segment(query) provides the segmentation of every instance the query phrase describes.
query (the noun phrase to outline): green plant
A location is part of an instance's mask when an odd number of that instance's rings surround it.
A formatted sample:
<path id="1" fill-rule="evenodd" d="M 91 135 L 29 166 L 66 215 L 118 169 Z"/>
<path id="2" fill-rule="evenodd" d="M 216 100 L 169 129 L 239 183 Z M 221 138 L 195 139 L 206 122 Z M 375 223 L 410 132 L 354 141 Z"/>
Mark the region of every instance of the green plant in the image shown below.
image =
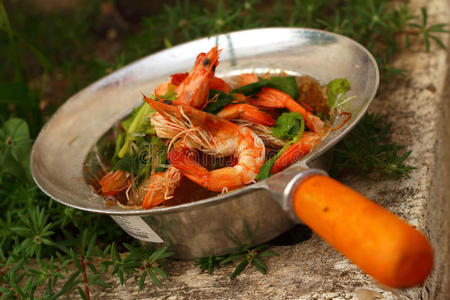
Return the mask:
<path id="1" fill-rule="evenodd" d="M 253 239 L 255 234 L 258 229 L 258 225 L 251 229 L 245 220 L 242 225 L 243 234 L 244 238 L 242 242 L 236 235 L 230 232 L 227 237 L 237 246 L 229 255 L 223 256 L 217 256 L 211 255 L 207 257 L 199 258 L 194 261 L 195 265 L 200 267 L 202 272 L 207 270 L 209 274 L 212 274 L 214 270 L 219 268 L 224 265 L 237 261 L 239 262 L 234 270 L 230 275 L 230 279 L 234 279 L 246 269 L 250 265 L 255 267 L 258 271 L 264 275 L 267 273 L 267 265 L 263 262 L 262 258 L 265 257 L 278 256 L 278 253 L 268 250 L 269 245 L 263 244 L 253 247 L 248 246 L 253 243 Z"/>
<path id="2" fill-rule="evenodd" d="M 223 265 L 237 261 L 239 262 L 235 269 L 230 275 L 230 279 L 234 279 L 246 269 L 250 265 L 254 266 L 259 272 L 265 275 L 267 272 L 267 265 L 263 262 L 262 258 L 265 257 L 277 256 L 279 254 L 272 251 L 266 250 L 270 245 L 263 244 L 258 246 L 250 248 L 246 246 L 243 246 L 237 249 L 228 256 L 212 256 L 201 258 L 195 260 L 195 265 L 198 265 L 202 271 L 208 270 L 209 275 L 213 273 L 214 269 L 219 268 Z"/>
<path id="3" fill-rule="evenodd" d="M 399 145 L 394 142 L 389 142 L 388 136 L 391 130 L 392 123 L 385 123 L 381 115 L 367 113 L 353 131 L 335 147 L 333 163 L 331 172 L 332 176 L 337 176 L 345 172 L 350 172 L 366 176 L 382 176 L 394 178 L 400 178 L 404 177 L 409 178 L 409 172 L 416 168 L 405 164 L 405 160 L 409 157 L 412 151 L 404 151 L 405 146 Z"/>

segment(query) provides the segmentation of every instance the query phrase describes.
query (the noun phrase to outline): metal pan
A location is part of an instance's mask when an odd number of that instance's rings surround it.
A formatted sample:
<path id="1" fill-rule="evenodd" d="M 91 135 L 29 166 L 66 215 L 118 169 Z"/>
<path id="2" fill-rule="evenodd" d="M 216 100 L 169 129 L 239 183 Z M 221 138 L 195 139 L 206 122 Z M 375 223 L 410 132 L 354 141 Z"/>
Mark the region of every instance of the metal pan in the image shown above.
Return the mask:
<path id="1" fill-rule="evenodd" d="M 268 28 L 235 32 L 194 41 L 162 51 L 139 60 L 96 82 L 70 98 L 53 116 L 43 128 L 33 146 L 31 157 L 31 171 L 36 182 L 43 191 L 58 202 L 82 210 L 109 215 L 126 231 L 134 237 L 144 241 L 170 243 L 180 259 L 226 254 L 235 247 L 236 239 L 255 245 L 270 240 L 299 222 L 294 193 L 309 178 L 327 176 L 324 171 L 307 167 L 316 159 L 348 133 L 362 117 L 375 95 L 380 80 L 376 61 L 366 49 L 351 39 L 335 34 L 317 30 L 294 28 Z M 270 73 L 285 72 L 297 75 L 309 75 L 324 83 L 336 78 L 348 78 L 353 86 L 349 94 L 356 97 L 344 105 L 344 109 L 352 113 L 351 119 L 340 129 L 330 133 L 320 144 L 299 163 L 263 181 L 223 195 L 172 207 L 162 207 L 149 210 L 128 210 L 104 205 L 104 200 L 91 189 L 86 179 L 86 168 L 97 168 L 95 157 L 99 156 L 97 141 L 112 127 L 142 101 L 140 93 L 151 94 L 157 85 L 171 74 L 190 70 L 197 54 L 208 50 L 217 43 L 222 49 L 219 66 L 216 71 L 217 76 L 224 77 L 246 72 Z M 336 125 L 343 119 L 337 118 Z M 349 215 L 356 213 L 348 210 Z"/>

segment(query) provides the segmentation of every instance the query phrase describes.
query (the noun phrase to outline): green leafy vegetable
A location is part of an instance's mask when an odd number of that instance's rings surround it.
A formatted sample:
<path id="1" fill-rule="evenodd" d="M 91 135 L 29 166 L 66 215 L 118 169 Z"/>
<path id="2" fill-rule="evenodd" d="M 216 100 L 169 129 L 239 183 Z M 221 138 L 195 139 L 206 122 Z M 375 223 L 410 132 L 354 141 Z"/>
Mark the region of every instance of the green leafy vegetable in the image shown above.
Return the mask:
<path id="1" fill-rule="evenodd" d="M 122 158 L 118 158 L 117 162 L 114 165 L 113 170 L 122 170 L 130 173 L 135 174 L 139 171 L 139 159 L 138 155 L 133 155 L 129 153 L 126 153 Z"/>
<path id="2" fill-rule="evenodd" d="M 135 140 L 137 136 L 141 135 L 145 135 L 147 129 L 150 125 L 145 126 L 149 121 L 148 115 L 154 111 L 148 103 L 144 102 L 143 104 L 133 111 L 132 115 L 130 116 L 129 121 L 122 122 L 122 126 L 125 128 L 126 134 L 124 142 L 122 146 L 117 154 L 119 158 L 124 157 L 129 150 L 130 143 Z"/>
<path id="3" fill-rule="evenodd" d="M 154 172 L 163 171 L 165 168 L 161 166 L 166 163 L 167 153 L 167 147 L 165 143 L 163 143 L 161 139 L 156 136 L 152 136 L 150 137 L 139 137 L 132 141 L 132 150 L 128 151 L 121 159 L 117 155 L 112 159 L 115 162 L 113 170 L 123 170 L 138 176 L 137 185 L 143 179 L 147 179 L 154 170 Z"/>
<path id="4" fill-rule="evenodd" d="M 349 91 L 351 89 L 351 85 L 349 81 L 346 79 L 334 79 L 326 85 L 328 91 L 327 95 L 328 99 L 327 101 L 327 105 L 331 108 L 341 105 L 345 93 Z"/>
<path id="5" fill-rule="evenodd" d="M 291 139 L 295 137 L 304 130 L 304 121 L 303 117 L 300 113 L 294 112 L 290 112 L 288 113 L 284 113 L 278 117 L 275 123 L 275 126 L 271 128 L 272 135 L 282 139 L 287 140 Z"/>
<path id="6" fill-rule="evenodd" d="M 265 162 L 265 164 L 261 167 L 259 172 L 255 179 L 258 181 L 260 181 L 267 178 L 271 176 L 270 170 L 275 162 L 290 146 L 299 141 L 303 134 L 304 130 L 304 125 L 302 121 L 302 128 L 299 132 L 297 136 L 295 137 L 279 150 L 279 152 L 271 158 Z"/>
<path id="7" fill-rule="evenodd" d="M 281 154 L 281 149 L 278 153 L 266 161 L 262 167 L 260 169 L 258 174 L 255 179 L 257 180 L 255 181 L 260 181 L 269 177 L 271 176 L 270 171 L 273 165 L 278 158 Z"/>
<path id="8" fill-rule="evenodd" d="M 281 90 L 289 95 L 294 99 L 298 98 L 300 94 L 297 84 L 295 76 L 283 76 L 281 77 L 273 77 L 269 79 L 261 79 L 257 82 L 246 85 L 233 90 L 233 92 L 237 93 L 241 93 L 247 96 L 255 95 L 264 87 L 269 87 Z"/>
<path id="9" fill-rule="evenodd" d="M 235 99 L 232 94 L 228 94 L 222 91 L 218 90 L 210 90 L 209 95 L 209 99 L 212 99 L 207 105 L 204 110 L 204 111 L 212 114 L 216 114 L 221 110 L 227 105 L 232 103 L 236 100 Z"/>
<path id="10" fill-rule="evenodd" d="M 277 119 L 274 127 L 271 128 L 271 130 L 273 135 L 283 139 L 292 139 L 275 155 L 266 161 L 264 165 L 260 169 L 258 174 L 255 180 L 260 181 L 271 176 L 270 171 L 272 167 L 275 162 L 289 146 L 298 141 L 301 137 L 304 131 L 304 120 L 302 115 L 298 113 L 294 112 L 289 113 L 284 113 L 279 117 Z"/>

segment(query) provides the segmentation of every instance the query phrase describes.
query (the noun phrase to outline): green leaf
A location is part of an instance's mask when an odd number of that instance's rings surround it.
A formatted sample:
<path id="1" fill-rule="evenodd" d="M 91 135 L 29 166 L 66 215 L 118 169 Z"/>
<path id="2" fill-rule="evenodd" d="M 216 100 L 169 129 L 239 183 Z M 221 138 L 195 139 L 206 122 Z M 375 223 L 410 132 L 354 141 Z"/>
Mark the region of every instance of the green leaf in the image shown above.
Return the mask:
<path id="1" fill-rule="evenodd" d="M 92 252 L 94 249 L 95 244 L 97 240 L 97 238 L 96 234 L 92 234 L 92 236 L 89 242 L 86 252 L 86 257 L 91 257 L 92 253 Z"/>
<path id="2" fill-rule="evenodd" d="M 245 259 L 240 263 L 238 265 L 230 276 L 230 279 L 234 279 L 235 278 L 244 271 L 247 266 L 249 262 L 247 259 Z"/>
<path id="3" fill-rule="evenodd" d="M 81 282 L 81 279 L 77 279 L 80 274 L 80 272 L 78 271 L 74 273 L 69 277 L 69 278 L 64 284 L 62 288 L 55 294 L 50 297 L 51 300 L 57 299 L 58 298 L 63 295 L 67 293 L 71 290 Z"/>
<path id="4" fill-rule="evenodd" d="M 139 283 L 138 285 L 139 291 L 143 291 L 142 290 L 144 287 L 145 279 L 147 276 L 147 272 L 142 272 L 141 277 L 139 279 Z"/>
<path id="5" fill-rule="evenodd" d="M 11 227 L 10 230 L 18 234 L 19 235 L 23 236 L 25 237 L 29 235 L 30 231 L 30 229 L 29 228 L 21 227 Z"/>
<path id="6" fill-rule="evenodd" d="M 216 90 L 210 89 L 208 99 L 210 99 L 207 105 L 204 109 L 204 111 L 212 114 L 216 114 L 223 109 L 226 105 L 231 104 L 236 100 L 234 96 L 232 94 L 228 94 L 224 92 L 219 90 Z"/>
<path id="7" fill-rule="evenodd" d="M 72 260 L 77 268 L 80 272 L 83 272 L 83 268 L 80 262 L 73 249 L 71 249 L 73 248 L 69 249 L 70 255 L 72 259 Z"/>
<path id="8" fill-rule="evenodd" d="M 245 257 L 247 254 L 247 252 L 241 252 L 243 253 L 233 254 L 231 255 L 226 258 L 219 263 L 222 265 L 223 265 L 231 262 L 238 259 Z"/>
<path id="9" fill-rule="evenodd" d="M 247 96 L 255 95 L 264 87 L 269 87 L 277 89 L 282 91 L 288 94 L 291 98 L 295 100 L 299 97 L 300 93 L 296 81 L 296 77 L 292 76 L 279 76 L 277 77 L 272 77 L 269 79 L 261 79 L 258 81 L 238 88 L 233 90 L 234 93 L 241 93 Z"/>
<path id="10" fill-rule="evenodd" d="M 278 153 L 271 158 L 265 162 L 265 164 L 261 167 L 259 172 L 255 179 L 258 181 L 260 181 L 266 178 L 271 176 L 271 175 L 270 171 L 273 165 L 276 161 L 289 147 L 297 142 L 301 138 L 303 133 L 303 129 L 302 129 L 297 136 L 283 146 L 283 148 L 278 151 Z M 302 127 L 304 128 L 304 124 Z"/>
<path id="11" fill-rule="evenodd" d="M 302 115 L 296 112 L 290 112 L 288 113 L 282 113 L 277 119 L 274 127 L 271 127 L 271 131 L 273 136 L 280 138 L 284 140 L 288 140 L 292 139 L 300 134 L 302 134 L 304 129 L 304 120 Z"/>
<path id="12" fill-rule="evenodd" d="M 98 278 L 97 280 L 96 278 L 95 284 L 96 284 L 104 288 L 112 288 L 112 286 L 108 283 Z"/>
<path id="13" fill-rule="evenodd" d="M 80 297 L 84 300 L 88 300 L 87 296 L 83 290 L 79 287 L 77 287 Z"/>
<path id="14" fill-rule="evenodd" d="M 126 153 L 122 158 L 119 158 L 112 168 L 112 170 L 122 170 L 133 174 L 137 174 L 139 170 L 139 155 L 135 154 Z"/>
<path id="15" fill-rule="evenodd" d="M 267 267 L 264 262 L 262 262 L 259 258 L 255 257 L 253 257 L 253 259 L 252 263 L 259 272 L 265 275 L 267 274 Z"/>
<path id="16" fill-rule="evenodd" d="M 149 269 L 147 270 L 148 274 L 153 282 L 154 283 L 159 286 L 160 286 L 164 285 L 162 283 L 156 276 L 151 269 Z"/>
<path id="17" fill-rule="evenodd" d="M 446 49 L 446 47 L 444 43 L 443 44 L 442 40 L 437 37 L 433 35 L 428 36 L 435 41 L 442 49 Z"/>
<path id="18" fill-rule="evenodd" d="M 352 88 L 351 87 L 350 81 L 344 78 L 345 79 L 335 79 L 328 83 L 326 86 L 328 90 L 328 94 L 327 105 L 332 108 L 337 106 L 338 105 L 337 101 L 341 94 L 342 95 L 343 95 Z"/>
<path id="19" fill-rule="evenodd" d="M 253 248 L 252 251 L 254 252 L 256 252 L 254 251 L 259 252 L 270 247 L 269 246 L 268 244 L 262 244 L 260 245 L 259 245 Z"/>
<path id="20" fill-rule="evenodd" d="M 164 246 L 166 247 L 162 247 L 153 252 L 150 256 L 149 259 L 152 263 L 160 259 L 160 258 L 168 248 L 168 246 Z"/>
<path id="21" fill-rule="evenodd" d="M 266 257 L 279 256 L 279 254 L 275 252 L 271 251 L 265 251 L 260 253 L 259 252 L 258 257 Z"/>
<path id="22" fill-rule="evenodd" d="M 268 159 L 260 169 L 258 174 L 255 179 L 257 180 L 255 181 L 260 181 L 270 177 L 271 174 L 270 171 L 273 165 L 279 156 L 278 157 L 278 154 L 273 156 L 269 159 Z"/>
<path id="23" fill-rule="evenodd" d="M 153 108 L 146 102 L 143 102 L 139 107 L 135 109 L 130 117 L 131 121 L 129 125 L 126 129 L 126 135 L 124 143 L 117 155 L 120 158 L 124 157 L 128 153 L 129 149 L 130 143 L 136 139 L 135 133 L 145 134 L 147 129 L 150 125 L 148 115 L 154 112 Z"/>
<path id="24" fill-rule="evenodd" d="M 168 279 L 168 275 L 161 269 L 157 267 L 152 267 L 152 270 L 158 273 L 161 277 L 162 278 L 166 280 Z"/>
<path id="25" fill-rule="evenodd" d="M 91 263 L 86 263 L 86 264 L 92 272 L 92 273 L 97 275 L 98 273 L 98 272 L 95 266 Z"/>

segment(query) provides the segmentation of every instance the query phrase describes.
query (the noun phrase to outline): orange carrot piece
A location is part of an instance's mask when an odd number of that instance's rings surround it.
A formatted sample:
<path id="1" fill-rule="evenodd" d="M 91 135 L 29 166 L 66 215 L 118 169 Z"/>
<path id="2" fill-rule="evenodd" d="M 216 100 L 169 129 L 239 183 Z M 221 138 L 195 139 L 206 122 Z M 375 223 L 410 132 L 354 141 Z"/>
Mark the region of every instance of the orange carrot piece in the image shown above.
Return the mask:
<path id="1" fill-rule="evenodd" d="M 294 199 L 294 208 L 299 218 L 315 232 L 357 265 L 364 271 L 386 286 L 397 288 L 406 288 L 421 284 L 431 271 L 433 263 L 433 253 L 430 245 L 425 236 L 403 220 L 382 207 L 340 183 L 326 176 L 313 176 L 302 182 L 295 192 Z"/>

